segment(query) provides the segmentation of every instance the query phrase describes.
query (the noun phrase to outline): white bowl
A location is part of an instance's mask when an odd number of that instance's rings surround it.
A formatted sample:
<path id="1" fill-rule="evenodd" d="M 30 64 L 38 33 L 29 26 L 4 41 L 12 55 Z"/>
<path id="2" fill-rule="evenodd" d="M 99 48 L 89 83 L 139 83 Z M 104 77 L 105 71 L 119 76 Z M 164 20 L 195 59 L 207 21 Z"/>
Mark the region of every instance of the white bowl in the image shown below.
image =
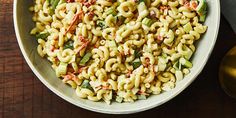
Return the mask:
<path id="1" fill-rule="evenodd" d="M 63 83 L 56 77 L 55 73 L 47 60 L 40 57 L 37 52 L 36 49 L 37 42 L 29 33 L 31 29 L 34 25 L 31 19 L 32 15 L 28 10 L 31 4 L 32 6 L 32 1 L 24 0 L 14 0 L 14 22 L 15 30 L 18 42 L 22 53 L 26 61 L 32 70 L 42 83 L 48 87 L 49 89 L 62 98 L 71 103 L 82 108 L 97 112 L 103 113 L 114 114 L 126 114 L 138 112 L 150 109 L 158 106 L 168 101 L 176 96 L 192 83 L 198 75 L 202 70 L 206 63 L 212 51 L 216 41 L 219 27 L 220 19 L 220 5 L 219 0 L 207 0 L 208 6 L 209 6 L 208 11 L 208 15 L 205 23 L 208 27 L 206 34 L 201 39 L 198 43 L 196 52 L 193 58 L 193 68 L 191 69 L 191 73 L 186 76 L 182 81 L 178 82 L 176 86 L 173 90 L 157 95 L 150 96 L 147 100 L 139 100 L 133 103 L 112 103 L 110 106 L 103 102 L 94 102 L 77 97 L 74 90 Z"/>

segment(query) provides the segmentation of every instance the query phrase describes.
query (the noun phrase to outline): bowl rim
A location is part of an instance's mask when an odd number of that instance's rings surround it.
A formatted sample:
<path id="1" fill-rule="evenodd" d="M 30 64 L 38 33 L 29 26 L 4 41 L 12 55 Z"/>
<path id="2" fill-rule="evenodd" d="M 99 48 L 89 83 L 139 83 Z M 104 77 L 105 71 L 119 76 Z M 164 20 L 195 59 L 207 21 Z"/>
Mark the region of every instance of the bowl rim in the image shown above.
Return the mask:
<path id="1" fill-rule="evenodd" d="M 29 66 L 33 72 L 42 83 L 54 93 L 63 99 L 72 104 L 81 108 L 96 112 L 100 113 L 111 114 L 128 114 L 140 112 L 148 110 L 161 105 L 165 103 L 178 95 L 190 85 L 197 77 L 201 72 L 205 66 L 214 48 L 214 46 L 216 42 L 219 30 L 221 14 L 220 13 L 220 1 L 218 0 L 216 0 L 217 8 L 216 12 L 217 16 L 217 22 L 216 27 L 213 38 L 215 38 L 214 39 L 211 44 L 214 45 L 209 48 L 208 56 L 202 61 L 204 61 L 202 65 L 196 70 L 195 74 L 192 79 L 184 84 L 174 93 L 162 101 L 161 101 L 158 103 L 150 105 L 145 107 L 137 108 L 130 110 L 126 110 L 122 109 L 114 111 L 115 110 L 106 110 L 95 108 L 94 108 L 91 106 L 84 104 L 80 102 L 76 102 L 71 98 L 65 95 L 61 92 L 48 83 L 36 69 L 33 64 L 28 57 L 24 47 L 22 41 L 19 31 L 18 23 L 17 18 L 17 8 L 18 0 L 14 0 L 13 7 L 13 15 L 14 27 L 17 40 L 19 46 L 24 58 Z"/>

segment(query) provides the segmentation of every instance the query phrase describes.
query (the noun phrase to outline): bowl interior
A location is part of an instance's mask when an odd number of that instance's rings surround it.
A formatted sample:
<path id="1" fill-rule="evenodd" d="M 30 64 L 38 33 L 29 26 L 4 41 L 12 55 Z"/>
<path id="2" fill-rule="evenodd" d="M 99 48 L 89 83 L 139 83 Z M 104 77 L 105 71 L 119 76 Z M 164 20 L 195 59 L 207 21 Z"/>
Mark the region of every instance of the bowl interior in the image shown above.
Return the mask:
<path id="1" fill-rule="evenodd" d="M 182 81 L 178 82 L 175 88 L 169 92 L 165 92 L 159 95 L 154 95 L 150 97 L 146 100 L 139 100 L 134 103 L 123 103 L 121 104 L 113 102 L 110 106 L 103 102 L 92 102 L 88 100 L 81 99 L 75 95 L 75 90 L 61 82 L 61 80 L 56 77 L 55 73 L 51 67 L 49 62 L 45 58 L 41 58 L 38 54 L 36 49 L 37 43 L 35 38 L 29 34 L 30 30 L 34 27 L 34 23 L 32 21 L 32 14 L 28 10 L 31 5 L 33 5 L 32 1 L 22 0 L 14 0 L 14 21 L 15 29 L 19 45 L 24 56 L 27 62 L 33 71 L 40 80 L 51 90 L 59 96 L 71 103 L 83 108 L 94 111 L 98 112 L 114 114 L 124 114 L 137 112 L 146 110 L 160 105 L 166 102 L 171 99 L 177 95 L 187 87 L 197 76 L 201 71 L 206 63 L 214 46 L 217 37 L 219 25 L 220 17 L 220 8 L 218 0 L 207 0 L 209 8 L 208 9 L 208 15 L 205 23 L 208 27 L 207 33 L 201 39 L 197 44 L 197 49 L 192 60 L 194 65 L 192 69 L 190 74 L 185 77 Z"/>

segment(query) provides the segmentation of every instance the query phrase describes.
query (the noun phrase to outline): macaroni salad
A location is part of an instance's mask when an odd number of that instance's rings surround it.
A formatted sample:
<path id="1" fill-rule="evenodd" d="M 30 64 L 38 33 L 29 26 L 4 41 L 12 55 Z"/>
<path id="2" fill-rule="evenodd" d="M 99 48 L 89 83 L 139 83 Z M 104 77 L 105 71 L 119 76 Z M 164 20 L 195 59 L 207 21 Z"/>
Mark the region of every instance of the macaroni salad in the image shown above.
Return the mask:
<path id="1" fill-rule="evenodd" d="M 117 102 L 133 102 L 139 99 L 144 99 L 153 94 L 159 94 L 164 91 L 168 91 L 174 88 L 176 83 L 181 80 L 189 73 L 192 66 L 191 58 L 195 51 L 195 43 L 208 28 L 202 24 L 205 20 L 207 11 L 207 5 L 205 0 L 34 0 L 34 6 L 30 7 L 36 27 L 32 29 L 30 33 L 35 36 L 38 42 L 37 50 L 39 55 L 48 59 L 51 63 L 56 75 L 65 83 L 74 88 L 77 96 L 81 98 L 85 98 L 94 101 L 104 100 L 108 105 L 113 100 Z"/>

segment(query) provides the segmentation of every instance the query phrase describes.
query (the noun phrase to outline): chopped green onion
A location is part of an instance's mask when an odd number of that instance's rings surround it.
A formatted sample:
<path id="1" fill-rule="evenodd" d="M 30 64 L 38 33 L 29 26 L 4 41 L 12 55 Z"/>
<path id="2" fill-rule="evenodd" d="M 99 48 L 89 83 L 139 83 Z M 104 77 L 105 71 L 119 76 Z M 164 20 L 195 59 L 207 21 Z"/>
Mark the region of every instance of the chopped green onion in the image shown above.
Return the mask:
<path id="1" fill-rule="evenodd" d="M 81 60 L 79 64 L 79 65 L 84 66 L 89 60 L 92 55 L 91 53 L 86 53 Z"/>
<path id="2" fill-rule="evenodd" d="M 123 98 L 118 96 L 116 96 L 116 100 L 119 104 L 120 103 L 123 101 Z"/>
<path id="3" fill-rule="evenodd" d="M 117 13 L 114 7 L 110 7 L 112 8 L 108 8 L 106 11 L 107 16 L 108 15 L 112 14 L 114 16 L 118 15 L 117 14 Z"/>
<path id="4" fill-rule="evenodd" d="M 141 100 L 146 100 L 147 99 L 145 95 L 137 95 L 138 99 Z"/>
<path id="5" fill-rule="evenodd" d="M 148 15 L 149 13 L 147 9 L 147 5 L 146 7 L 145 2 L 141 2 L 140 4 L 139 2 L 137 9 L 138 7 L 138 13 L 141 14 L 142 14 L 141 20 L 142 19 Z"/>
<path id="6" fill-rule="evenodd" d="M 146 6 L 149 7 L 150 7 L 151 3 L 151 0 L 143 0 Z"/>
<path id="7" fill-rule="evenodd" d="M 66 0 L 61 0 L 60 3 L 60 4 L 65 3 L 66 3 Z"/>
<path id="8" fill-rule="evenodd" d="M 59 77 L 61 75 L 65 75 L 67 72 L 67 65 L 69 64 L 62 62 L 61 61 L 58 67 L 57 67 L 55 71 L 56 71 L 56 75 Z"/>
<path id="9" fill-rule="evenodd" d="M 93 91 L 93 89 L 89 83 L 89 80 L 84 80 L 82 84 L 81 83 L 81 88 L 85 88 L 90 90 Z"/>
<path id="10" fill-rule="evenodd" d="M 51 0 L 54 2 L 52 3 L 51 1 L 52 5 L 52 9 L 55 10 L 57 6 L 60 1 L 61 0 Z"/>
<path id="11" fill-rule="evenodd" d="M 72 49 L 73 50 L 74 49 L 73 44 L 74 42 L 71 40 L 65 43 L 63 48 L 64 50 L 67 49 Z"/>
<path id="12" fill-rule="evenodd" d="M 180 58 L 179 62 L 184 66 L 188 68 L 191 68 L 192 67 L 192 63 L 184 58 L 182 58 L 184 57 Z"/>
<path id="13" fill-rule="evenodd" d="M 47 1 L 50 5 L 51 1 L 52 0 L 46 0 L 46 3 Z"/>
<path id="14" fill-rule="evenodd" d="M 205 22 L 207 11 L 207 4 L 206 0 L 198 0 L 199 2 L 199 3 L 196 9 L 198 13 L 200 16 L 199 22 L 200 21 L 201 22 Z"/>
<path id="15" fill-rule="evenodd" d="M 207 10 L 207 4 L 206 0 L 198 0 L 199 2 L 199 3 L 196 9 L 199 14 L 205 14 Z"/>
<path id="16" fill-rule="evenodd" d="M 54 13 L 54 11 L 50 6 L 49 11 L 49 15 L 53 15 Z"/>
<path id="17" fill-rule="evenodd" d="M 144 2 L 144 4 L 146 0 L 140 0 L 138 1 L 139 3 Z"/>
<path id="18" fill-rule="evenodd" d="M 49 0 L 51 5 L 53 4 L 55 0 Z"/>
<path id="19" fill-rule="evenodd" d="M 202 14 L 204 15 L 200 15 L 200 17 L 199 21 L 201 22 L 205 22 L 206 16 L 206 14 Z"/>
<path id="20" fill-rule="evenodd" d="M 151 3 L 151 0 L 139 0 L 138 3 L 140 3 L 144 2 L 147 7 L 149 7 Z"/>
<path id="21" fill-rule="evenodd" d="M 153 21 L 152 20 L 148 18 L 144 18 L 142 21 L 142 25 L 143 24 L 149 27 L 152 25 Z"/>
<path id="22" fill-rule="evenodd" d="M 181 70 L 181 63 L 180 65 L 179 61 L 178 61 L 174 63 L 173 67 L 177 70 Z"/>
<path id="23" fill-rule="evenodd" d="M 44 33 L 40 33 L 36 35 L 36 38 L 39 39 L 45 39 L 51 34 L 47 32 Z"/>
<path id="24" fill-rule="evenodd" d="M 142 63 L 141 62 L 139 58 L 135 59 L 132 63 L 134 69 L 138 68 Z"/>
<path id="25" fill-rule="evenodd" d="M 96 24 L 98 24 L 96 25 L 102 28 L 102 29 L 106 28 L 105 22 L 101 20 L 98 20 Z"/>
<path id="26" fill-rule="evenodd" d="M 165 53 L 162 53 L 162 57 L 167 58 L 169 56 Z"/>
<path id="27" fill-rule="evenodd" d="M 141 57 L 142 54 L 141 51 L 135 50 L 134 55 L 135 53 L 135 58 L 137 58 Z"/>

